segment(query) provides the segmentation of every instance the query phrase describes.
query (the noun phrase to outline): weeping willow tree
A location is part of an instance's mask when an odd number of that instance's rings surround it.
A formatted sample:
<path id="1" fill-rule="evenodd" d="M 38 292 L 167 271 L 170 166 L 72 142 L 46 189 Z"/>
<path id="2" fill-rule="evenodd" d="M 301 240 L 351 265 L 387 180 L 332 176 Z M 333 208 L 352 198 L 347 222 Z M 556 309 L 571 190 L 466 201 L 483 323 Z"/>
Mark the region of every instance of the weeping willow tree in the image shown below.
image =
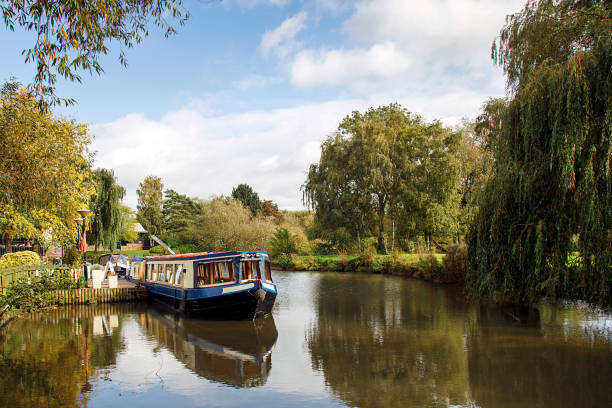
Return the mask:
<path id="1" fill-rule="evenodd" d="M 470 295 L 509 302 L 528 303 L 543 295 L 587 300 L 604 306 L 612 304 L 612 177 L 611 173 L 612 93 L 612 5 L 607 1 L 541 0 L 528 2 L 522 11 L 509 17 L 493 47 L 492 59 L 504 69 L 507 76 L 510 102 L 501 115 L 502 122 L 494 144 L 495 172 L 485 189 L 480 207 L 469 236 L 469 246 L 467 288 Z"/>
<path id="2" fill-rule="evenodd" d="M 104 248 L 113 249 L 121 236 L 125 221 L 121 205 L 121 201 L 125 194 L 125 189 L 121 186 L 117 184 L 112 170 L 102 169 L 98 169 L 94 171 L 94 178 L 97 188 L 97 194 L 91 197 L 90 202 L 91 215 L 89 229 L 89 241 L 96 246 L 96 251 L 99 246 Z"/>

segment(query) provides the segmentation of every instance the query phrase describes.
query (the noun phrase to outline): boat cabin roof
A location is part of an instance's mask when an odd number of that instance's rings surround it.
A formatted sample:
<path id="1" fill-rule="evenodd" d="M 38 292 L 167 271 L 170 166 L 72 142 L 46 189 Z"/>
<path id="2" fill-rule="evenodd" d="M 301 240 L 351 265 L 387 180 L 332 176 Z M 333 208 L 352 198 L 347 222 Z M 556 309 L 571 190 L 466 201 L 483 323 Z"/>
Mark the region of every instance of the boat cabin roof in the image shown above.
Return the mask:
<path id="1" fill-rule="evenodd" d="M 132 261 L 145 260 L 149 262 L 178 261 L 190 260 L 194 261 L 197 260 L 214 262 L 227 261 L 236 258 L 258 258 L 262 256 L 267 257 L 267 251 L 231 251 L 229 252 L 207 252 L 193 253 L 169 255 L 165 255 L 141 258 L 133 258 Z"/>

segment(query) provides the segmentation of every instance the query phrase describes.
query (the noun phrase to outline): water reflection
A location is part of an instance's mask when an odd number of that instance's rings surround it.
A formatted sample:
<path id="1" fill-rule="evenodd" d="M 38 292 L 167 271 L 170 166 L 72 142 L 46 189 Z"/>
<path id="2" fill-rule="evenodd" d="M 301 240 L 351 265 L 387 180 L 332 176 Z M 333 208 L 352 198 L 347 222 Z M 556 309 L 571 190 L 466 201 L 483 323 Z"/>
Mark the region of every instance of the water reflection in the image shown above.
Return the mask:
<path id="1" fill-rule="evenodd" d="M 467 360 L 464 347 L 465 305 L 456 301 L 459 294 L 455 289 L 441 290 L 430 285 L 406 285 L 404 280 L 379 278 L 365 280 L 360 276 L 339 280 L 332 276 L 320 279 L 316 297 L 318 319 L 308 333 L 307 340 L 314 367 L 324 373 L 327 384 L 338 397 L 352 405 L 363 407 L 413 406 L 430 406 L 465 403 L 470 400 L 468 379 L 465 375 L 467 368 Z"/>
<path id="2" fill-rule="evenodd" d="M 531 314 L 530 319 L 517 321 L 515 313 L 509 317 L 510 312 L 502 308 L 479 308 L 476 316 L 477 322 L 471 326 L 467 340 L 467 348 L 470 388 L 473 396 L 480 406 L 487 407 L 595 407 L 609 405 L 612 394 L 612 355 L 608 335 L 598 325 L 590 326 L 585 324 L 589 319 L 587 313 L 581 313 L 575 308 L 565 309 L 543 304 L 536 314 Z"/>
<path id="3" fill-rule="evenodd" d="M 436 286 L 414 280 L 361 274 L 276 273 L 280 293 L 274 317 L 250 322 L 224 322 L 187 319 L 144 304 L 73 306 L 36 314 L 12 321 L 0 335 L 0 407 L 71 406 L 114 407 L 220 406 L 341 407 L 467 406 L 472 407 L 609 407 L 612 393 L 612 314 L 576 304 L 562 305 L 543 304 L 530 312 L 466 304 L 460 289 Z"/>
<path id="4" fill-rule="evenodd" d="M 368 407 L 407 406 L 549 407 L 604 406 L 609 404 L 612 393 L 612 325 L 609 314 L 582 311 L 574 306 L 566 308 L 544 304 L 535 309 L 524 311 L 512 309 L 467 305 L 458 290 L 396 279 L 353 276 L 348 277 L 323 276 L 319 281 L 315 296 L 317 315 L 307 334 L 307 343 L 314 368 L 322 373 L 331 392 L 351 406 Z"/>
<path id="5" fill-rule="evenodd" d="M 3 331 L 0 348 L 0 370 L 2 377 L 0 384 L 0 399 L 4 406 L 21 407 L 43 406 L 56 407 L 86 405 L 91 396 L 91 379 L 99 376 L 102 369 L 115 364 L 117 355 L 125 346 L 120 333 L 127 306 L 107 305 L 95 307 L 74 307 L 39 313 L 15 320 Z"/>
<path id="6" fill-rule="evenodd" d="M 204 378 L 236 387 L 252 387 L 264 385 L 272 366 L 271 350 L 275 343 L 278 335 L 274 320 L 271 316 L 253 321 L 209 321 L 192 318 L 185 318 L 175 314 L 166 313 L 164 309 L 152 307 L 145 313 L 140 313 L 137 320 L 146 333 L 167 349 L 188 368 Z"/>

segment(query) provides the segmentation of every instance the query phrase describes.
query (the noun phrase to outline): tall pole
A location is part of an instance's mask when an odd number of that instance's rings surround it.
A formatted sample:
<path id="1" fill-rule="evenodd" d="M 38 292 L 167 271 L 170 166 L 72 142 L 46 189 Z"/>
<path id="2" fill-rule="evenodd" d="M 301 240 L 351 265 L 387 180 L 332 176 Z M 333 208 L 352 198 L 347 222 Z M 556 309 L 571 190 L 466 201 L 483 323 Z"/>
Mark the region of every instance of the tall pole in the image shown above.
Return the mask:
<path id="1" fill-rule="evenodd" d="M 81 216 L 83 218 L 82 229 L 82 235 L 81 239 L 85 240 L 84 241 L 85 246 L 86 244 L 86 239 L 85 235 L 86 229 L 86 218 L 90 211 L 86 208 L 81 208 L 83 209 L 78 210 L 78 212 Z M 83 250 L 83 275 L 86 282 L 88 279 L 86 260 L 85 256 L 86 250 L 86 245 Z"/>

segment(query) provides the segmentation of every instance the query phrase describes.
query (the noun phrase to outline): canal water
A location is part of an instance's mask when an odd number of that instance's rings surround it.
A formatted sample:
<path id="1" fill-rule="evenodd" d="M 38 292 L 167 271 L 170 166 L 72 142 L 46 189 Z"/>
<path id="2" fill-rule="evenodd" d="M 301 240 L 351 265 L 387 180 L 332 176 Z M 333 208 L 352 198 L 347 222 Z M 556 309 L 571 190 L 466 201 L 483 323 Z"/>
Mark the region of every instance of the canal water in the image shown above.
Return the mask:
<path id="1" fill-rule="evenodd" d="M 213 322 L 179 317 L 147 304 L 125 304 L 63 307 L 10 322 L 0 341 L 0 407 L 186 407 L 195 406 L 218 407 L 410 407 L 610 407 L 612 399 L 612 315 L 601 311 L 594 311 L 581 304 L 554 305 L 543 304 L 528 313 L 465 303 L 461 290 L 403 278 L 363 274 L 275 272 L 279 293 L 273 316 L 253 322 Z"/>

